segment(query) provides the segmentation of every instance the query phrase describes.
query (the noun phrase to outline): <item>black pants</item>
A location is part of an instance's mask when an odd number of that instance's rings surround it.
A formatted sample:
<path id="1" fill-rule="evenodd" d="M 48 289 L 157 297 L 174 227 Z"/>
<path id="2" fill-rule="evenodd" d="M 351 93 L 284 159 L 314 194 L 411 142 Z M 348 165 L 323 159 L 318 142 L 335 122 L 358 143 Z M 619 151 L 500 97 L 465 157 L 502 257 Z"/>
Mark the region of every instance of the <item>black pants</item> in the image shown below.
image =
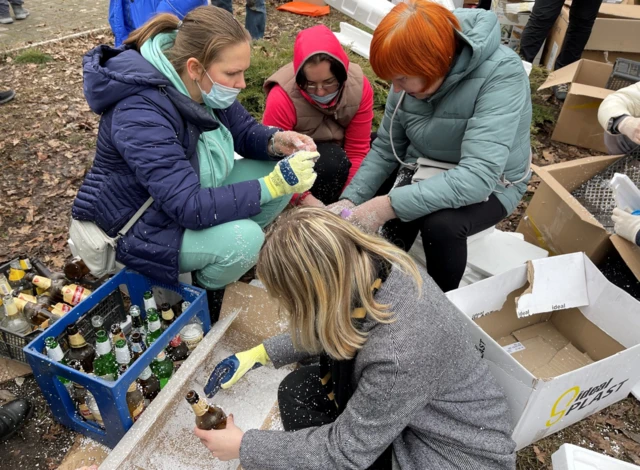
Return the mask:
<path id="1" fill-rule="evenodd" d="M 382 235 L 388 240 L 406 251 L 411 248 L 419 232 L 421 233 L 424 252 L 427 263 L 427 271 L 441 289 L 445 292 L 458 288 L 467 263 L 467 238 L 495 225 L 507 215 L 506 210 L 493 193 L 487 201 L 455 209 L 444 209 L 409 222 L 403 222 L 399 219 L 394 219 L 386 223 L 382 229 Z M 387 194 L 394 185 L 403 186 L 410 183 L 413 170 L 402 169 L 393 175 L 382 185 L 377 195 Z"/>
<path id="2" fill-rule="evenodd" d="M 349 175 L 349 171 L 352 165 L 345 152 L 339 145 L 331 143 L 320 143 L 316 145 L 320 156 L 315 165 L 315 170 L 317 174 L 317 178 L 310 193 L 326 205 L 337 202 L 339 197 L 343 190 Z"/>
<path id="3" fill-rule="evenodd" d="M 565 39 L 555 63 L 554 69 L 559 69 L 579 60 L 588 41 L 601 4 L 603 0 L 573 0 L 570 9 L 570 19 Z M 536 0 L 530 17 L 522 35 L 520 49 L 520 54 L 525 61 L 532 62 L 538 53 L 560 13 L 564 4 L 564 0 Z"/>
<path id="4" fill-rule="evenodd" d="M 281 417 L 285 431 L 295 431 L 311 427 L 316 427 L 332 423 L 339 416 L 335 403 L 329 399 L 320 382 L 320 366 L 316 364 L 302 367 L 292 372 L 281 382 L 278 392 L 278 400 Z M 385 451 L 368 470 L 390 470 L 392 465 L 392 449 L 390 445 Z"/>

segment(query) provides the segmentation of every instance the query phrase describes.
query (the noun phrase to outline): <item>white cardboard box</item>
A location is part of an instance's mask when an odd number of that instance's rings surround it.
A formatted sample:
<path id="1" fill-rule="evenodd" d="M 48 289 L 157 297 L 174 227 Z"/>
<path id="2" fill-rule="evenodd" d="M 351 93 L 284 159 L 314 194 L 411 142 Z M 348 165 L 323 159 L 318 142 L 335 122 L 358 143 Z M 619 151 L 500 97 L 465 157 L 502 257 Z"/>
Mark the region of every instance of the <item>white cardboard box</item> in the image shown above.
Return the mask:
<path id="1" fill-rule="evenodd" d="M 563 444 L 552 456 L 553 470 L 640 470 L 638 466 L 618 460 L 608 456 L 570 444 Z"/>
<path id="2" fill-rule="evenodd" d="M 513 436 L 519 449 L 560 430 L 626 397 L 640 378 L 640 302 L 609 282 L 582 252 L 528 262 L 523 266 L 466 287 L 449 292 L 447 296 L 463 313 L 468 322 L 468 330 L 499 384 L 503 387 L 512 414 Z M 508 337 L 534 325 L 552 329 L 565 341 L 549 356 L 554 358 L 534 375 L 517 360 L 524 354 L 520 340 L 504 341 Z M 570 371 L 553 376 L 550 366 L 568 347 L 585 362 L 571 371 L 572 357 L 558 365 Z M 509 345 L 509 352 L 502 347 Z"/>

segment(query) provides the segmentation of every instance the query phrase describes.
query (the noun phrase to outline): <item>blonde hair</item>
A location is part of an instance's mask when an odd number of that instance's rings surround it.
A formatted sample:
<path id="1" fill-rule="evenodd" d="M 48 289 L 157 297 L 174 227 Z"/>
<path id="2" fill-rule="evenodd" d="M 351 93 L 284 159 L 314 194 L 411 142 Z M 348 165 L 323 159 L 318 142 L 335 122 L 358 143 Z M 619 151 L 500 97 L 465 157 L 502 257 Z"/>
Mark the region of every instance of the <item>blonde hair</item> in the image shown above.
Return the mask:
<path id="1" fill-rule="evenodd" d="M 355 306 L 364 308 L 369 316 L 379 323 L 389 323 L 393 321 L 393 313 L 388 311 L 389 306 L 377 303 L 374 298 L 372 284 L 378 276 L 374 259 L 378 257 L 391 263 L 394 267 L 411 276 L 420 293 L 422 280 L 416 265 L 406 253 L 378 236 L 367 235 L 348 222 L 324 209 L 306 207 L 289 211 L 281 216 L 268 231 L 257 263 L 257 276 L 264 284 L 269 294 L 280 302 L 281 308 L 288 317 L 294 345 L 297 349 L 317 354 L 324 352 L 336 360 L 351 359 L 366 341 L 367 335 L 357 329 L 352 319 L 352 311 Z"/>
<path id="2" fill-rule="evenodd" d="M 123 43 L 132 45 L 138 49 L 149 39 L 161 33 L 167 33 L 177 31 L 175 42 L 172 48 L 165 52 L 170 61 L 178 74 L 182 73 L 189 58 L 196 58 L 203 66 L 205 70 L 216 61 L 222 50 L 229 46 L 251 41 L 251 37 L 247 30 L 237 21 L 233 15 L 224 9 L 212 6 L 203 6 L 194 9 L 187 13 L 181 23 L 177 16 L 166 13 L 155 16 L 142 26 L 131 33 Z"/>

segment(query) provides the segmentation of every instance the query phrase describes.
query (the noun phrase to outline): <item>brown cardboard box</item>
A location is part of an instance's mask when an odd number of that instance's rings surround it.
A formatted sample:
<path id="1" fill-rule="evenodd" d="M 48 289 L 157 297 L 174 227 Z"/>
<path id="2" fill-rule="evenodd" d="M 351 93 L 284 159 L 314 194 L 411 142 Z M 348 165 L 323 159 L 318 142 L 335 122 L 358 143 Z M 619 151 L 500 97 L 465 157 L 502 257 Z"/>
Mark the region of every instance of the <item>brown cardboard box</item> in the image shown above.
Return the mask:
<path id="1" fill-rule="evenodd" d="M 607 149 L 604 143 L 604 131 L 598 122 L 597 115 L 598 109 L 603 99 L 614 91 L 605 89 L 608 78 L 612 71 L 612 65 L 583 59 L 568 66 L 551 73 L 546 81 L 539 89 L 543 89 L 564 83 L 571 83 L 567 97 L 564 103 L 552 136 L 552 140 L 592 149 L 606 153 Z"/>
<path id="2" fill-rule="evenodd" d="M 608 253 L 615 249 L 640 281 L 640 248 L 616 235 L 610 235 L 602 226 L 571 194 L 581 184 L 618 160 L 621 156 L 607 156 L 603 157 L 592 157 L 541 167 L 534 167 L 535 171 L 542 180 L 519 225 L 517 231 L 524 234 L 526 241 L 541 246 L 554 255 L 583 252 L 596 264 L 600 263 Z"/>
<path id="3" fill-rule="evenodd" d="M 611 4 L 603 3 L 582 56 L 581 58 L 613 63 L 617 57 L 621 57 L 633 60 L 640 59 L 640 6 L 632 4 Z M 567 1 L 553 27 L 547 40 L 545 51 L 541 62 L 548 70 L 552 70 L 563 43 L 568 28 L 570 3 Z"/>

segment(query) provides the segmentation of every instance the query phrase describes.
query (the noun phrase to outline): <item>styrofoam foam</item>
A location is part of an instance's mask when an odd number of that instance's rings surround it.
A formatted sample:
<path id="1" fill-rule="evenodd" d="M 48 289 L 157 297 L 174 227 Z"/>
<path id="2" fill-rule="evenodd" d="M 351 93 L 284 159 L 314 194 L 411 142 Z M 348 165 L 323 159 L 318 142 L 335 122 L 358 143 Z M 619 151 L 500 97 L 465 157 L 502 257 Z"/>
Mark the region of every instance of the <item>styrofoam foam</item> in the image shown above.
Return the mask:
<path id="1" fill-rule="evenodd" d="M 341 44 L 356 53 L 367 59 L 370 57 L 370 47 L 372 39 L 372 35 L 354 26 L 347 23 L 341 22 L 340 25 L 340 33 L 334 33 Z"/>
<path id="2" fill-rule="evenodd" d="M 552 456 L 552 464 L 554 470 L 640 470 L 639 466 L 628 463 L 570 444 L 563 444 Z"/>

